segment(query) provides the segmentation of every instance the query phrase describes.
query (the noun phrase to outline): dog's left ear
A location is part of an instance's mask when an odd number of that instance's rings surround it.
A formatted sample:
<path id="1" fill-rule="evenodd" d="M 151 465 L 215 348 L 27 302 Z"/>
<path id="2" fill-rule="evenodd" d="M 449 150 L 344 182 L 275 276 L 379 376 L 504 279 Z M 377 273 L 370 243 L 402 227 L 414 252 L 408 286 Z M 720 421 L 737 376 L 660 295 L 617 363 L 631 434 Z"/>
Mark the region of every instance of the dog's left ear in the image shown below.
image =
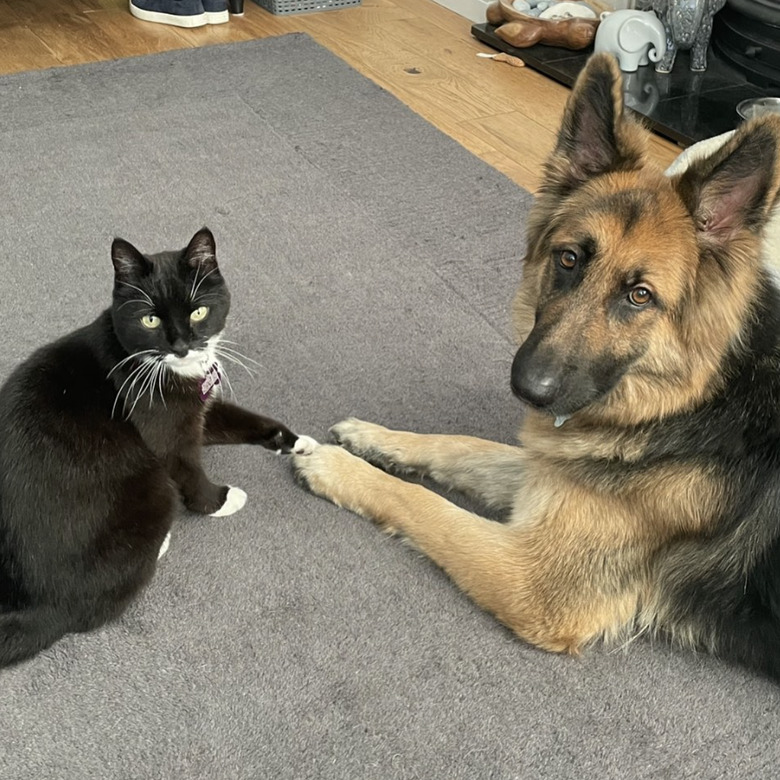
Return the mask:
<path id="1" fill-rule="evenodd" d="M 760 231 L 772 212 L 780 187 L 780 117 L 766 117 L 743 124 L 728 141 L 707 158 L 694 161 L 687 170 L 674 180 L 675 186 L 694 219 L 700 239 L 705 245 L 725 246 L 744 229 L 756 233 Z"/>
<path id="2" fill-rule="evenodd" d="M 579 76 L 568 99 L 555 150 L 546 163 L 546 175 L 542 189 L 558 196 L 565 195 L 592 177 L 613 171 L 634 169 L 641 166 L 645 152 L 647 132 L 637 124 L 624 118 L 623 107 L 622 76 L 614 56 L 605 53 L 592 56 Z"/>

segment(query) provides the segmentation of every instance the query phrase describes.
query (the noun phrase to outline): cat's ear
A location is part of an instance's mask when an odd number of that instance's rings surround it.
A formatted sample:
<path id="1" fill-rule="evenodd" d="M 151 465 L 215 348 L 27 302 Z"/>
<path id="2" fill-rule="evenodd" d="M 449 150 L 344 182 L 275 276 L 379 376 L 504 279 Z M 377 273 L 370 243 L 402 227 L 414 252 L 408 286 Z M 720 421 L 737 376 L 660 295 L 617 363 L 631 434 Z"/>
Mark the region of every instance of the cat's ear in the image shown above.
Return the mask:
<path id="1" fill-rule="evenodd" d="M 145 275 L 152 269 L 150 261 L 139 252 L 133 245 L 121 238 L 115 238 L 112 244 L 111 254 L 115 272 L 115 280 L 120 281 L 129 281 Z"/>
<path id="2" fill-rule="evenodd" d="M 193 236 L 184 253 L 184 258 L 191 268 L 198 269 L 202 272 L 207 273 L 217 269 L 216 249 L 214 236 L 207 227 L 204 227 Z"/>

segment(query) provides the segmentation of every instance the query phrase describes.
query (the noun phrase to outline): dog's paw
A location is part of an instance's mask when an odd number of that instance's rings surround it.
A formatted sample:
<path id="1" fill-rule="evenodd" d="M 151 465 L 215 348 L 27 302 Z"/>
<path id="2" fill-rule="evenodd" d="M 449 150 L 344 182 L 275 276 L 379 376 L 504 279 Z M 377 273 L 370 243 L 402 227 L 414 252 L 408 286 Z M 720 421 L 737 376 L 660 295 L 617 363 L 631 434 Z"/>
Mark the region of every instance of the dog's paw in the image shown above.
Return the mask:
<path id="1" fill-rule="evenodd" d="M 396 525 L 388 515 L 388 497 L 392 497 L 394 488 L 404 484 L 360 458 L 335 445 L 318 445 L 310 455 L 293 455 L 296 480 L 313 493 L 374 522 L 388 533 L 396 533 Z"/>
<path id="2" fill-rule="evenodd" d="M 231 515 L 240 510 L 245 504 L 247 499 L 247 495 L 242 489 L 235 487 L 229 487 L 227 495 L 223 505 L 217 511 L 210 514 L 211 517 L 223 517 Z"/>
<path id="3" fill-rule="evenodd" d="M 381 426 L 354 418 L 349 418 L 332 426 L 329 432 L 333 440 L 351 452 L 367 459 L 382 454 L 381 444 L 384 435 L 388 433 L 388 429 Z"/>
<path id="4" fill-rule="evenodd" d="M 402 473 L 412 470 L 403 461 L 401 452 L 393 442 L 394 432 L 382 426 L 354 418 L 349 418 L 331 427 L 330 434 L 335 441 L 354 454 L 371 463 L 387 471 Z"/>
<path id="5" fill-rule="evenodd" d="M 316 448 L 320 446 L 318 442 L 311 437 L 303 435 L 298 438 L 294 444 L 292 450 L 293 454 L 296 455 L 306 456 L 311 454 Z"/>
<path id="6" fill-rule="evenodd" d="M 313 493 L 329 500 L 339 506 L 347 505 L 345 498 L 357 476 L 356 471 L 362 466 L 369 467 L 359 459 L 340 447 L 332 445 L 318 445 L 309 454 L 293 454 L 293 464 L 297 481 Z"/>

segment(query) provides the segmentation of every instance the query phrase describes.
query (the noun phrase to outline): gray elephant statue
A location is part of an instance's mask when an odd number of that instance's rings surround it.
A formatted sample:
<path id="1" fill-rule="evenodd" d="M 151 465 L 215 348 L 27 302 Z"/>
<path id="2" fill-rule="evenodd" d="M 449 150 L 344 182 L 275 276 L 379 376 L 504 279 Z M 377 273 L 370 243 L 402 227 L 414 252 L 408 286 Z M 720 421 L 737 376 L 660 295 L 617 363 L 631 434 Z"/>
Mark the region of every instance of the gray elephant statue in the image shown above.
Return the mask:
<path id="1" fill-rule="evenodd" d="M 601 21 L 596 33 L 594 44 L 594 52 L 607 52 L 616 56 L 621 71 L 634 72 L 641 66 L 660 61 L 666 53 L 666 32 L 662 23 L 653 12 L 627 9 L 601 13 Z"/>
<path id="2" fill-rule="evenodd" d="M 690 70 L 699 72 L 707 69 L 707 51 L 712 29 L 713 17 L 725 4 L 726 0 L 651 0 L 651 5 L 666 29 L 666 55 L 655 65 L 655 70 L 660 73 L 668 73 L 672 70 L 677 50 L 690 50 Z"/>

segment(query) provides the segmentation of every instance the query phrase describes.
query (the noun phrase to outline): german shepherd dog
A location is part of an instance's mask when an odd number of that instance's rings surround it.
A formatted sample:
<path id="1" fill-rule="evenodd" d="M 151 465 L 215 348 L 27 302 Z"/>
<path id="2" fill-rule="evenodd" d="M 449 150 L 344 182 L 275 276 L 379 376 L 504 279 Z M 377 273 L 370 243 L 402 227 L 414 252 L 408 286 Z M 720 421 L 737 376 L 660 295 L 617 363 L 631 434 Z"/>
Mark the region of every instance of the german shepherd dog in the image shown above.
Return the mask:
<path id="1" fill-rule="evenodd" d="M 746 124 L 721 148 L 674 178 L 666 177 L 645 157 L 649 131 L 623 114 L 621 75 L 610 55 L 592 56 L 570 95 L 555 148 L 529 222 L 523 280 L 512 311 L 518 349 L 511 368 L 511 387 L 526 406 L 517 447 L 468 437 L 400 432 L 350 418 L 331 429 L 340 446 L 324 445 L 294 459 L 298 475 L 310 490 L 402 535 L 443 568 L 461 589 L 527 642 L 549 651 L 577 653 L 588 643 L 653 631 L 780 680 L 780 305 L 778 289 L 760 259 L 762 234 L 780 188 L 780 120 L 766 117 Z M 510 513 L 506 525 L 461 509 L 422 485 L 390 474 L 416 472 Z"/>

